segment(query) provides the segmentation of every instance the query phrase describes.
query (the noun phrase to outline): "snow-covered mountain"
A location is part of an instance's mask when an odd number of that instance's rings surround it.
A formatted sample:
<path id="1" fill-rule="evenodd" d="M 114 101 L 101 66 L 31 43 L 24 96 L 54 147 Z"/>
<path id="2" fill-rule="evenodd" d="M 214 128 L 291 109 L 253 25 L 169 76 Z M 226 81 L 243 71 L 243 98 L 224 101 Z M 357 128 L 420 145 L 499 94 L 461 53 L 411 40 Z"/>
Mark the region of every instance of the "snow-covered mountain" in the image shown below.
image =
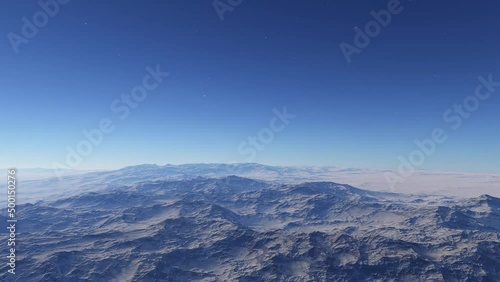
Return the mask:
<path id="1" fill-rule="evenodd" d="M 118 172 L 101 172 L 67 179 L 86 187 L 103 180 L 102 188 L 71 193 L 18 207 L 19 252 L 16 281 L 500 281 L 500 199 L 486 195 L 465 199 L 437 196 L 416 196 L 364 190 L 331 182 L 280 183 L 236 177 L 193 177 L 166 180 L 147 178 L 152 175 L 168 174 L 169 167 L 144 166 L 124 169 Z M 3 264 L 0 281 L 14 281 Z M 214 168 L 204 167 L 199 174 L 218 173 Z"/>
<path id="2" fill-rule="evenodd" d="M 78 194 L 84 191 L 97 191 L 123 185 L 129 185 L 146 181 L 160 181 L 192 179 L 198 177 L 224 177 L 232 175 L 275 183 L 294 184 L 311 181 L 313 182 L 322 181 L 341 183 L 345 183 L 368 190 L 392 192 L 384 176 L 385 170 L 353 169 L 347 169 L 332 167 L 308 166 L 270 166 L 252 163 L 243 164 L 197 164 L 175 165 L 141 165 L 128 167 L 118 170 L 83 173 L 76 171 L 64 171 L 62 178 L 55 177 L 54 171 L 49 170 L 43 171 L 37 170 L 37 175 L 53 175 L 42 179 L 29 177 L 29 172 L 19 169 L 19 180 L 22 185 L 22 192 L 19 196 L 19 201 L 26 203 L 44 199 Z M 466 197 L 475 197 L 485 194 L 500 197 L 500 175 L 490 174 L 444 173 L 418 171 L 412 176 L 407 178 L 405 182 L 397 186 L 394 192 L 410 194 L 430 194 Z"/>

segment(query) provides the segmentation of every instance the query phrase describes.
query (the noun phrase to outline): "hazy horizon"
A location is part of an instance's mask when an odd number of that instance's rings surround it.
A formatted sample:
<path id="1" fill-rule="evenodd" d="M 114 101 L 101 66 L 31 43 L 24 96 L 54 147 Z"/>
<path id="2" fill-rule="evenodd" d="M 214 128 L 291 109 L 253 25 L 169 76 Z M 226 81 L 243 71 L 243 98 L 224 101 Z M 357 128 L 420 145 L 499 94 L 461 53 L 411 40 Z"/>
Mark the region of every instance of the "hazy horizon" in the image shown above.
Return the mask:
<path id="1" fill-rule="evenodd" d="M 156 163 L 142 163 L 126 165 L 117 167 L 101 168 L 89 168 L 85 169 L 81 168 L 67 168 L 66 170 L 81 171 L 106 171 L 119 170 L 124 168 L 131 167 L 146 165 L 166 166 L 199 165 L 207 165 L 214 164 L 212 165 L 223 164 L 235 165 L 248 164 L 254 164 L 266 166 L 277 167 L 321 167 L 328 168 L 351 169 L 368 170 L 383 171 L 387 171 L 394 170 L 394 167 L 381 168 L 367 167 L 350 167 L 346 166 L 324 165 L 311 165 L 307 164 L 287 165 L 278 165 L 262 163 L 251 162 L 245 163 L 246 162 L 238 163 L 227 163 L 213 162 L 199 163 L 193 162 L 195 163 L 166 163 L 162 164 Z M 494 168 L 491 172 L 485 171 L 470 171 L 450 170 L 428 169 L 420 169 L 416 170 L 422 172 L 443 173 L 454 173 L 477 174 L 488 174 L 495 175 L 500 174 L 500 172 L 495 171 Z M 10 167 L 0 168 L 6 170 L 12 168 L 23 170 L 30 169 L 55 170 L 53 167 L 14 167 Z M 65 170 L 64 168 L 57 168 L 60 169 Z"/>

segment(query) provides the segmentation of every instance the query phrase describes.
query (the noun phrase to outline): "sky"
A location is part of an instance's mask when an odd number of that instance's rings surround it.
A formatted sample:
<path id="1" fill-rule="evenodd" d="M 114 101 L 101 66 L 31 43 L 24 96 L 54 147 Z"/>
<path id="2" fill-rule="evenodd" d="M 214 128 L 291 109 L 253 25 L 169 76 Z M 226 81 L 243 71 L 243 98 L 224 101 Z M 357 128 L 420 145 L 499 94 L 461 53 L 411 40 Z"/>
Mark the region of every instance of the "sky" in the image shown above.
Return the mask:
<path id="1" fill-rule="evenodd" d="M 0 148 L 0 167 L 55 167 L 82 169 L 107 169 L 145 163 L 167 164 L 235 162 L 256 162 L 274 165 L 318 165 L 394 169 L 419 148 L 414 141 L 432 138 L 434 129 L 441 129 L 447 140 L 431 146 L 418 168 L 432 170 L 498 173 L 500 166 L 500 86 L 485 99 L 478 99 L 475 93 L 480 84 L 478 77 L 500 82 L 499 1 L 305 1 L 225 1 L 187 1 L 183 0 L 157 1 L 70 1 L 66 3 L 42 0 L 49 8 L 43 9 L 37 1 L 5 1 L 0 10 L 0 60 L 2 110 Z M 380 15 L 391 14 L 391 19 L 375 26 L 373 12 Z M 471 111 L 459 113 L 452 109 L 468 100 Z M 346 58 L 341 43 L 355 51 Z M 362 43 L 359 31 L 370 40 L 366 47 Z M 83 131 L 92 132 L 101 131 L 91 140 Z M 370 21 L 377 32 L 366 35 Z M 132 91 L 141 99 L 130 101 Z M 488 94 L 489 88 L 483 85 L 481 91 Z M 122 94 L 130 98 L 125 103 Z"/>

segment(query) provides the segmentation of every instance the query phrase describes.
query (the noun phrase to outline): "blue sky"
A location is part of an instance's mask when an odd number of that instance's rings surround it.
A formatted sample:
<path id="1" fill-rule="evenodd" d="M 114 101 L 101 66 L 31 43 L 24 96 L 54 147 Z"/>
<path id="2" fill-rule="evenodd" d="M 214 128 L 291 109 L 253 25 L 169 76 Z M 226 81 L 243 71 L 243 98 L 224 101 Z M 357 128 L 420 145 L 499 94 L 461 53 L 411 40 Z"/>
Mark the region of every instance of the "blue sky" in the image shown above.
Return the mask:
<path id="1" fill-rule="evenodd" d="M 500 165 L 500 88 L 454 131 L 443 118 L 444 112 L 474 93 L 480 75 L 500 81 L 500 34 L 496 31 L 500 23 L 498 1 L 401 1 L 402 12 L 393 16 L 387 27 L 347 63 L 339 46 L 342 41 L 353 45 L 356 26 L 361 28 L 374 19 L 369 11 L 387 9 L 387 1 L 271 1 L 243 1 L 220 20 L 211 1 L 72 1 L 59 7 L 58 13 L 25 44 L 20 44 L 16 55 L 8 37 L 9 32 L 22 35 L 23 17 L 30 19 L 41 9 L 37 1 L 11 1 L 0 10 L 0 29 L 4 37 L 0 44 L 3 111 L 0 123 L 3 129 L 0 141 L 0 167 L 51 167 L 54 161 L 64 165 L 68 146 L 75 148 L 85 137 L 81 131 L 98 128 L 100 120 L 110 117 L 115 127 L 75 169 L 112 168 L 143 163 L 242 162 L 248 161 L 281 165 L 325 165 L 378 168 L 397 168 L 399 155 L 406 156 L 416 149 L 414 139 L 430 138 L 433 128 L 441 127 L 447 132 L 448 140 L 439 146 L 420 168 L 425 169 L 480 172 L 497 172 Z M 156 67 L 171 74 L 122 120 L 111 109 L 112 102 L 142 82 L 147 66 Z M 253 157 L 238 153 L 238 145 L 268 126 L 275 109 L 285 108 L 296 117 Z"/>

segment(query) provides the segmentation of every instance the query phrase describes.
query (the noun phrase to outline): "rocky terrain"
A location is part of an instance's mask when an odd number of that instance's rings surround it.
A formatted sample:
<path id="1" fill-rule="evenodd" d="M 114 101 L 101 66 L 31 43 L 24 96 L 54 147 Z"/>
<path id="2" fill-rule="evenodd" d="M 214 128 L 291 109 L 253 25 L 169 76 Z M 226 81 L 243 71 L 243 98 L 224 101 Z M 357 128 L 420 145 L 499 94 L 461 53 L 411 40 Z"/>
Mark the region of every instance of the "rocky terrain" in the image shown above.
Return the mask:
<path id="1" fill-rule="evenodd" d="M 198 177 L 191 179 L 144 181 L 136 181 L 131 185 L 119 184 L 94 191 L 81 192 L 18 206 L 18 261 L 15 276 L 7 273 L 3 264 L 0 280 L 5 281 L 500 281 L 500 199 L 486 195 L 465 199 L 437 196 L 415 196 L 369 191 L 330 182 L 309 182 L 297 184 L 281 184 L 230 176 L 219 178 Z M 2 238 L 7 237 L 6 228 L 2 228 Z"/>

